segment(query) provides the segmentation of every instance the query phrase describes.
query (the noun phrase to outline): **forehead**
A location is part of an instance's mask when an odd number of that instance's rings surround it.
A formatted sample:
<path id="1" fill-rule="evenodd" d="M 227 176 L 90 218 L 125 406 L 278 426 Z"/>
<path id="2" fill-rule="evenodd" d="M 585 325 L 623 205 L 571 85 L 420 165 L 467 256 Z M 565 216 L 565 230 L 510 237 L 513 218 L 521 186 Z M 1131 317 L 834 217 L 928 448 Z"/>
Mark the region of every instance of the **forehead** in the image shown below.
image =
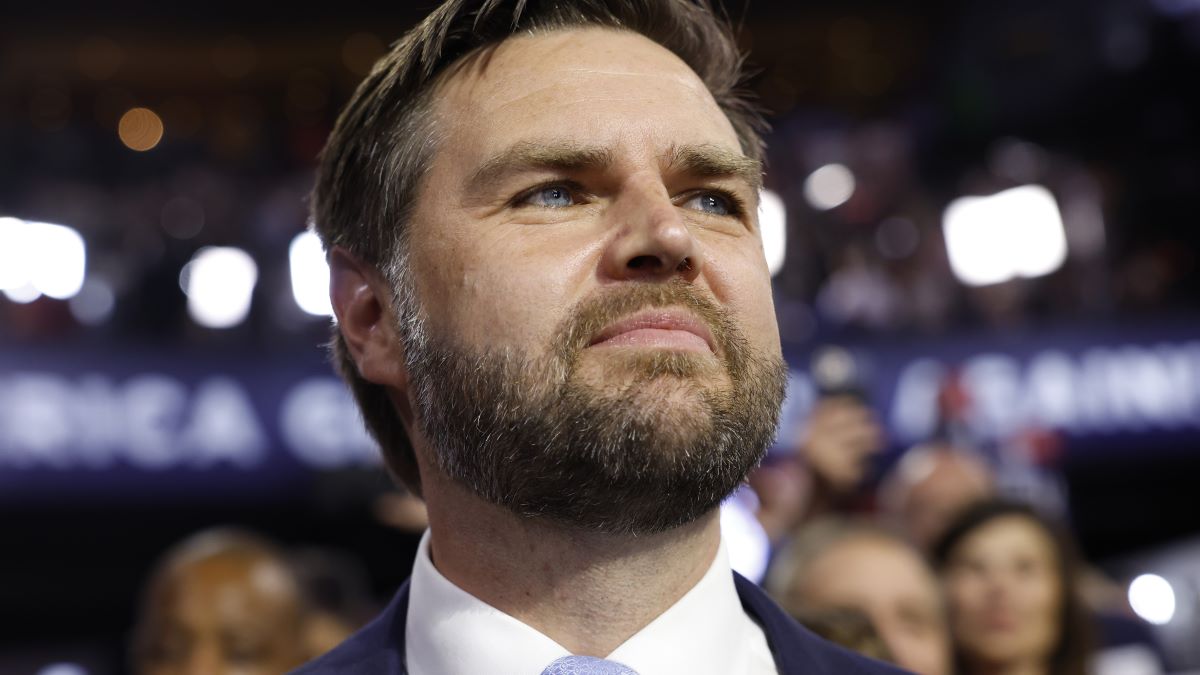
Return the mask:
<path id="1" fill-rule="evenodd" d="M 183 564 L 172 570 L 163 578 L 157 596 L 159 610 L 180 618 L 223 620 L 263 612 L 287 611 L 293 603 L 295 591 L 286 571 L 266 559 L 218 557 Z"/>
<path id="2" fill-rule="evenodd" d="M 980 526 L 974 531 L 968 534 L 959 548 L 964 551 L 982 552 L 992 555 L 1014 556 L 1021 554 L 1039 554 L 1047 558 L 1055 558 L 1057 554 L 1056 545 L 1051 535 L 1036 523 L 1022 516 L 1002 516 Z"/>
<path id="3" fill-rule="evenodd" d="M 917 554 L 902 544 L 871 533 L 850 535 L 830 545 L 818 560 L 829 562 L 836 568 L 852 565 L 864 568 L 876 568 L 907 572 L 912 571 L 922 572 L 924 568 Z"/>
<path id="4" fill-rule="evenodd" d="M 850 536 L 831 545 L 814 560 L 811 577 L 808 581 L 810 586 L 823 587 L 828 591 L 840 592 L 851 589 L 857 594 L 879 594 L 883 588 L 902 595 L 932 593 L 935 584 L 932 574 L 921 561 L 917 554 L 899 543 L 867 534 Z"/>
<path id="5" fill-rule="evenodd" d="M 740 152 L 736 134 L 703 82 L 683 61 L 669 51 L 640 34 L 608 28 L 559 29 L 514 37 L 465 61 L 451 72 L 435 96 L 435 111 L 445 147 L 494 152 L 513 142 L 562 138 L 585 139 L 590 143 L 614 146 L 643 143 L 662 149 L 677 144 L 715 144 Z"/>

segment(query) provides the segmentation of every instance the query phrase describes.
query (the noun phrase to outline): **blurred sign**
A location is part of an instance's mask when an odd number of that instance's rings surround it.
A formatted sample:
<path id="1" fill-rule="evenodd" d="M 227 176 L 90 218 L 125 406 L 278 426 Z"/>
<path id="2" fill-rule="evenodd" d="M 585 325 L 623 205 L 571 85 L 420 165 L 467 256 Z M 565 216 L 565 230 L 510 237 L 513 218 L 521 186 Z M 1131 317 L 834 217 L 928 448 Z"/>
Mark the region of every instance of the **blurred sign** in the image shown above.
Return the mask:
<path id="1" fill-rule="evenodd" d="M 126 491 L 136 495 L 211 491 L 213 475 L 220 475 L 224 488 L 265 494 L 293 490 L 317 471 L 379 465 L 377 454 L 348 392 L 317 352 L 268 359 L 255 354 L 181 353 L 95 348 L 6 350 L 0 354 L 0 498 L 63 492 Z M 1047 334 L 844 345 L 860 363 L 853 369 L 863 381 L 856 386 L 876 409 L 895 445 L 905 446 L 927 440 L 944 429 L 946 412 L 940 399 L 950 376 L 965 398 L 957 423 L 980 443 L 1005 443 L 1033 429 L 1064 434 L 1070 453 L 1083 453 L 1110 444 L 1106 451 L 1147 451 L 1153 438 L 1182 437 L 1190 449 L 1200 443 L 1200 330 L 1191 324 L 1153 332 L 1140 325 L 1137 337 L 1087 329 Z M 795 439 L 820 389 L 803 369 L 792 370 L 779 450 Z M 787 354 L 793 366 L 808 365 L 808 354 L 798 350 Z"/>
<path id="2" fill-rule="evenodd" d="M 1187 437 L 1194 446 L 1200 439 L 1200 325 L 1177 325 L 1152 331 L 1142 326 L 1135 331 L 1111 329 L 1104 331 L 1073 330 L 1039 334 L 972 337 L 904 343 L 861 343 L 848 349 L 861 362 L 855 370 L 866 374 L 861 386 L 885 424 L 893 444 L 905 446 L 931 439 L 953 424 L 978 443 L 1004 443 L 1030 431 L 1044 430 L 1062 434 L 1076 451 L 1120 438 Z M 794 370 L 789 381 L 789 395 L 779 436 L 782 447 L 802 432 L 803 422 L 819 391 L 807 372 Z M 944 402 L 938 402 L 951 382 L 964 399 L 954 420 L 948 420 Z M 808 361 L 800 351 L 788 355 L 790 364 L 802 364 Z"/>
<path id="3" fill-rule="evenodd" d="M 202 469 L 221 465 L 250 470 L 267 463 L 274 435 L 282 442 L 280 449 L 293 460 L 311 468 L 328 469 L 372 460 L 376 453 L 362 428 L 355 406 L 341 382 L 334 375 L 302 378 L 284 390 L 279 401 L 262 406 L 276 413 L 263 418 L 252 398 L 256 383 L 225 375 L 206 377 L 192 384 L 166 373 L 150 372 L 119 380 L 96 372 L 75 376 L 41 372 L 18 371 L 0 377 L 0 461 L 12 468 L 109 469 L 123 466 L 151 472 L 181 468 Z"/>
<path id="4" fill-rule="evenodd" d="M 315 471 L 378 465 L 378 453 L 363 427 L 352 398 L 340 380 L 315 356 L 290 360 L 256 359 L 250 356 L 116 353 L 72 353 L 69 357 L 39 350 L 17 355 L 10 350 L 0 357 L 0 489 L 3 497 L 66 486 L 90 491 L 110 489 L 161 489 L 163 474 L 256 476 L 245 485 L 264 492 L 283 490 Z M 101 484 L 85 479 L 100 472 L 107 474 Z M 110 481 L 111 475 L 121 475 L 124 480 Z"/>
<path id="5" fill-rule="evenodd" d="M 966 420 L 980 438 L 1001 438 L 1031 427 L 1051 428 L 1078 435 L 1181 429 L 1200 424 L 1200 341 L 1186 343 L 1089 348 L 1077 353 L 1052 348 L 1038 351 L 1025 358 L 1001 353 L 985 353 L 970 357 L 956 368 L 972 403 Z M 897 438 L 912 443 L 933 433 L 932 403 L 948 371 L 947 365 L 937 359 L 919 359 L 904 366 L 898 379 L 889 420 Z"/>

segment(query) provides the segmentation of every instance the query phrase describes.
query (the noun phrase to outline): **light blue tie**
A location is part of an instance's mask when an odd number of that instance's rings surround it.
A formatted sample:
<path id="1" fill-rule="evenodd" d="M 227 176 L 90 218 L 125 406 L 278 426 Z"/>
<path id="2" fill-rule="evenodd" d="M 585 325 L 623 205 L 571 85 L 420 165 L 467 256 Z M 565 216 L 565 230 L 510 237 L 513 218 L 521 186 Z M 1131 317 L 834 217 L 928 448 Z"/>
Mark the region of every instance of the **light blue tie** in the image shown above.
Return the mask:
<path id="1" fill-rule="evenodd" d="M 616 662 L 588 656 L 572 656 L 559 658 L 548 666 L 540 675 L 638 675 L 638 673 L 625 665 Z"/>

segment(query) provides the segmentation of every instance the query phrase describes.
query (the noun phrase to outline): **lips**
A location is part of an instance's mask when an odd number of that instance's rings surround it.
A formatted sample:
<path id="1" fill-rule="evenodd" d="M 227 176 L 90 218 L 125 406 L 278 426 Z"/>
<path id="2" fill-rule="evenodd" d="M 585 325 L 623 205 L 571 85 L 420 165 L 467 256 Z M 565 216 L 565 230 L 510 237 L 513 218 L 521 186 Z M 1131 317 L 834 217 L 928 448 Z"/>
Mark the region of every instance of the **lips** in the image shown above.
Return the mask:
<path id="1" fill-rule="evenodd" d="M 715 354 L 717 350 L 712 333 L 704 322 L 691 313 L 677 309 L 657 309 L 639 312 L 610 325 L 598 333 L 590 342 L 589 347 L 625 346 L 640 347 L 652 347 L 696 351 L 706 350 Z"/>

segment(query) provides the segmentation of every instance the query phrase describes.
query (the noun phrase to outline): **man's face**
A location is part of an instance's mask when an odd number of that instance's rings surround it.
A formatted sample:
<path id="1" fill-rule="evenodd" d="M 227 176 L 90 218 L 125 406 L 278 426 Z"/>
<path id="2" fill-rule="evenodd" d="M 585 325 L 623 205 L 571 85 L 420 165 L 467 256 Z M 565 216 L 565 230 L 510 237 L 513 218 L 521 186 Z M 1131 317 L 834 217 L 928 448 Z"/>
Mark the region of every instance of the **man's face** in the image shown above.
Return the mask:
<path id="1" fill-rule="evenodd" d="M 195 673 L 218 675 L 273 675 L 286 672 L 300 664 L 306 658 L 301 633 L 302 618 L 299 598 L 293 581 L 281 565 L 263 558 L 240 556 L 218 556 L 186 563 L 168 571 L 154 583 L 149 602 L 139 622 L 138 671 L 144 675 L 184 675 Z"/>
<path id="2" fill-rule="evenodd" d="M 426 437 L 443 469 L 487 498 L 526 514 L 544 514 L 594 528 L 624 531 L 660 530 L 696 518 L 734 488 L 771 439 L 782 394 L 783 369 L 767 271 L 756 221 L 758 165 L 744 157 L 733 129 L 699 78 L 675 56 L 642 36 L 611 30 L 586 28 L 512 38 L 465 64 L 445 80 L 433 105 L 439 142 L 411 221 L 410 264 L 422 316 L 421 336 L 409 335 L 408 353 L 417 430 Z M 664 488 L 690 502 L 674 513 L 662 507 Z M 638 501 L 658 514 L 636 515 Z"/>
<path id="3" fill-rule="evenodd" d="M 869 618 L 888 648 L 897 664 L 920 675 L 948 675 L 951 671 L 949 633 L 937 583 L 931 572 L 915 552 L 895 542 L 870 536 L 860 536 L 839 541 L 818 556 L 796 586 L 788 590 L 797 604 L 820 609 L 850 609 L 862 612 Z"/>

